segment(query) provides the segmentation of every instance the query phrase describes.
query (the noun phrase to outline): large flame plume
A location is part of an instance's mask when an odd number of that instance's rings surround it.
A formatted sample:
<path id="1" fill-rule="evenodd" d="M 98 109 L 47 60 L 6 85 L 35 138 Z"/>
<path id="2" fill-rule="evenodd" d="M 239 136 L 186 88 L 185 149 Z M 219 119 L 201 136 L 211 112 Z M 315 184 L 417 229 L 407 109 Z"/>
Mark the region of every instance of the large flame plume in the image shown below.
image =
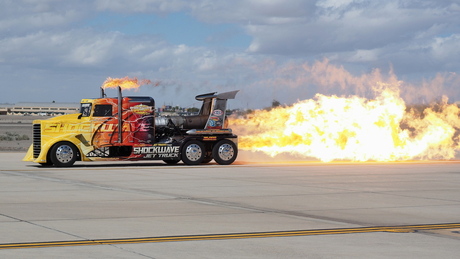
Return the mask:
<path id="1" fill-rule="evenodd" d="M 123 90 L 128 89 L 137 89 L 142 85 L 153 84 L 154 86 L 158 86 L 159 82 L 152 83 L 152 81 L 147 79 L 138 80 L 136 77 L 132 78 L 130 78 L 126 76 L 127 77 L 121 78 L 114 78 L 108 77 L 105 81 L 102 86 L 102 88 L 106 89 L 107 88 L 117 88 L 119 85 Z"/>
<path id="2" fill-rule="evenodd" d="M 459 137 L 457 132 L 460 128 L 459 109 L 456 104 L 448 104 L 446 98 L 435 106 L 427 107 L 422 111 L 412 108 L 407 108 L 404 101 L 399 94 L 399 88 L 380 84 L 376 90 L 376 98 L 368 99 L 356 96 L 346 97 L 329 96 L 317 94 L 314 98 L 298 102 L 289 107 L 279 107 L 269 110 L 259 110 L 243 117 L 234 117 L 230 119 L 231 127 L 239 136 L 239 148 L 243 150 L 261 151 L 271 156 L 275 156 L 282 153 L 294 154 L 301 157 L 313 157 L 326 162 L 336 160 L 367 161 L 394 161 L 420 159 L 452 159 L 459 148 Z"/>

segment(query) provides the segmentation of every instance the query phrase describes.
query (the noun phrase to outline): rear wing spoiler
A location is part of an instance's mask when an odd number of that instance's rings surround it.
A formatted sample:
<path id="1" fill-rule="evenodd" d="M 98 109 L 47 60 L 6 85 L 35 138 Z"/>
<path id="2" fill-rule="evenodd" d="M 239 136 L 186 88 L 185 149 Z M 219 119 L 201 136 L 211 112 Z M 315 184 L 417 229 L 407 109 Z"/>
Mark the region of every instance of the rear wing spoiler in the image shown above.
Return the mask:
<path id="1" fill-rule="evenodd" d="M 226 92 L 222 93 L 216 95 L 217 92 L 208 93 L 199 95 L 198 95 L 194 98 L 199 101 L 203 101 L 205 99 L 210 99 L 215 98 L 224 100 L 231 99 L 235 99 L 236 94 L 240 91 L 239 90 L 235 90 L 235 91 Z"/>
<path id="2" fill-rule="evenodd" d="M 216 92 L 204 94 L 196 96 L 196 100 L 203 101 L 203 107 L 209 107 L 207 108 L 209 116 L 205 126 L 205 130 L 220 130 L 224 129 L 225 125 L 226 113 L 227 99 L 234 99 L 239 90 L 234 91 L 226 92 L 218 94 Z"/>

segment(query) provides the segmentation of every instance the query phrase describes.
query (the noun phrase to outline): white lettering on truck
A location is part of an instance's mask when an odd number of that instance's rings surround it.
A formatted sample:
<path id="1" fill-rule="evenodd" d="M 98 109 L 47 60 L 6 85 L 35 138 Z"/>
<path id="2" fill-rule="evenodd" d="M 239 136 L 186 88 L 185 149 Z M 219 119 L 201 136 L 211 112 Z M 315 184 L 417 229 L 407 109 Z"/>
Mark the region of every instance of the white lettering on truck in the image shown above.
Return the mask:
<path id="1" fill-rule="evenodd" d="M 164 154 L 179 153 L 179 146 L 150 146 L 145 147 L 134 147 L 133 153 L 137 155 L 140 154 Z"/>

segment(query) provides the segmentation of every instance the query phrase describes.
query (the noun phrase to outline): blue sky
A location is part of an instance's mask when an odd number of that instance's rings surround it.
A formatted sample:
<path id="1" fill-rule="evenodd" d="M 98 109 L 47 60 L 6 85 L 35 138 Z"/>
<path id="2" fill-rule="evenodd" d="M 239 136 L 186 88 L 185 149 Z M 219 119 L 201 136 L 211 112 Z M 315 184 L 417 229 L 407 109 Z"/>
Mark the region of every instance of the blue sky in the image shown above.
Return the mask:
<path id="1" fill-rule="evenodd" d="M 190 106 L 197 105 L 194 96 L 205 92 L 241 90 L 232 104 L 236 108 L 262 108 L 270 105 L 273 99 L 286 104 L 313 97 L 316 93 L 342 95 L 358 95 L 372 98 L 372 88 L 379 82 L 401 86 L 401 96 L 409 102 L 428 102 L 446 95 L 453 101 L 460 101 L 460 4 L 456 1 L 436 0 L 384 1 L 356 0 L 270 0 L 192 0 L 91 0 L 71 1 L 49 0 L 2 0 L 0 14 L 0 103 L 31 102 L 77 102 L 81 99 L 97 96 L 100 87 L 107 77 L 134 77 L 162 82 L 158 87 L 144 87 L 132 94 L 153 96 L 159 104 Z"/>

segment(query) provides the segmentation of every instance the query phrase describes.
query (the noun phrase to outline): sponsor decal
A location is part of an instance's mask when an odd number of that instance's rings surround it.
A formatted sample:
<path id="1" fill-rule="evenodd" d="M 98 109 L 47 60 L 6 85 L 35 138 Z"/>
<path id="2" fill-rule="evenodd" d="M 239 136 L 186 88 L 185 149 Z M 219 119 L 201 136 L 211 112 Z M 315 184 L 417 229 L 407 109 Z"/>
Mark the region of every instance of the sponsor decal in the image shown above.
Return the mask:
<path id="1" fill-rule="evenodd" d="M 232 133 L 231 129 L 204 129 L 202 130 L 197 130 L 193 133 L 198 134 L 227 134 Z"/>
<path id="2" fill-rule="evenodd" d="M 217 140 L 217 137 L 215 136 L 204 136 L 203 139 L 203 141 L 213 141 Z"/>
<path id="3" fill-rule="evenodd" d="M 218 109 L 214 110 L 212 114 L 215 116 L 222 116 L 223 115 L 223 111 Z"/>
<path id="4" fill-rule="evenodd" d="M 221 119 L 218 117 L 210 117 L 208 121 L 208 126 L 212 128 L 221 126 Z"/>
<path id="5" fill-rule="evenodd" d="M 130 110 L 134 113 L 138 114 L 143 115 L 151 114 L 152 113 L 152 109 L 153 107 L 141 104 L 139 105 L 135 105 L 137 106 L 130 107 Z"/>

